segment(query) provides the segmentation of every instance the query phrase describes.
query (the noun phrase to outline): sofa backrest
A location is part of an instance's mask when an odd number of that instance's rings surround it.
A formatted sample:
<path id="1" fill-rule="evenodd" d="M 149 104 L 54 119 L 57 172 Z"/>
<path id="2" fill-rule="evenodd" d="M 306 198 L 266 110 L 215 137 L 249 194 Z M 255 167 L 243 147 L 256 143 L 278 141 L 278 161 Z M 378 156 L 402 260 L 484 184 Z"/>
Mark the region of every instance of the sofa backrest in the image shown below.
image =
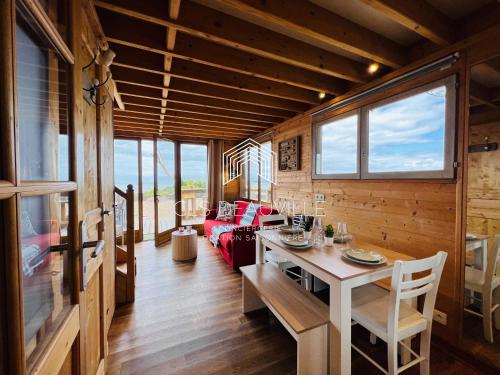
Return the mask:
<path id="1" fill-rule="evenodd" d="M 263 206 L 259 206 L 259 204 L 245 201 L 235 201 L 236 207 L 235 220 L 235 224 L 239 225 L 242 218 L 246 210 L 250 204 L 253 204 L 253 207 L 258 209 L 251 225 L 259 225 L 259 217 L 265 215 L 277 214 L 277 210 L 275 210 L 271 207 Z"/>

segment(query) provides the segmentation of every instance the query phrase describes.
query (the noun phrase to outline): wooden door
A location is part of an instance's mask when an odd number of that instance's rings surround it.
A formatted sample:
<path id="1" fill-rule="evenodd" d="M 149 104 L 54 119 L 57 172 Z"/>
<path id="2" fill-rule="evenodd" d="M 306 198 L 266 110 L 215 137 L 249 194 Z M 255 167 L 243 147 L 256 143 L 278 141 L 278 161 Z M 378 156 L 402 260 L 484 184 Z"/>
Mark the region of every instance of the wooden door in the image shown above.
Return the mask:
<path id="1" fill-rule="evenodd" d="M 97 103 L 103 103 L 105 94 L 109 100 L 103 105 L 88 104 L 83 97 L 85 84 L 96 78 L 104 82 L 105 69 L 97 64 L 88 64 L 96 50 L 99 38 L 95 33 L 88 0 L 62 2 L 48 1 L 45 7 L 38 1 L 1 1 L 0 42 L 4 54 L 0 60 L 0 98 L 2 110 L 0 120 L 0 245 L 9 251 L 0 251 L 0 317 L 7 322 L 0 330 L 0 373 L 25 374 L 46 374 L 71 373 L 90 374 L 103 373 L 107 350 L 106 337 L 114 310 L 114 217 L 108 214 L 113 202 L 113 164 L 112 89 L 104 85 L 98 92 Z"/>
<path id="2" fill-rule="evenodd" d="M 81 330 L 80 337 L 81 371 L 85 374 L 104 374 L 104 363 L 107 353 L 107 335 L 114 309 L 114 221 L 111 211 L 113 203 L 114 180 L 112 171 L 113 165 L 113 153 L 112 102 L 110 101 L 102 105 L 92 105 L 83 101 L 84 145 L 85 197 L 84 214 L 80 226 L 81 261 L 80 275 L 80 316 Z M 105 80 L 105 69 L 99 65 L 88 68 L 88 75 L 99 77 L 101 82 Z M 103 103 L 110 90 L 105 85 L 98 93 L 97 103 Z M 82 45 L 82 55 L 86 54 L 88 46 Z M 91 55 L 86 58 L 91 59 Z"/>
<path id="3" fill-rule="evenodd" d="M 178 225 L 180 208 L 178 203 L 180 194 L 180 188 L 178 182 L 179 178 L 178 163 L 178 148 L 175 142 L 167 140 L 155 139 L 154 146 L 154 186 L 155 208 L 155 245 L 158 246 L 167 242 L 170 238 L 172 233 Z"/>

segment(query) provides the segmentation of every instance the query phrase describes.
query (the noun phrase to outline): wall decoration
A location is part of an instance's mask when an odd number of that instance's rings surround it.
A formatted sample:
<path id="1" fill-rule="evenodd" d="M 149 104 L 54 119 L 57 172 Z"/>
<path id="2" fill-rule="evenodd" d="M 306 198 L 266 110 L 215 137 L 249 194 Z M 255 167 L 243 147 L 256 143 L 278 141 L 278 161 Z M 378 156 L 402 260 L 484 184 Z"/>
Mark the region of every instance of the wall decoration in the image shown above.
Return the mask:
<path id="1" fill-rule="evenodd" d="M 278 144 L 279 158 L 279 171 L 295 171 L 300 170 L 300 161 L 301 157 L 300 148 L 300 136 L 298 136 L 293 138 L 283 141 Z"/>

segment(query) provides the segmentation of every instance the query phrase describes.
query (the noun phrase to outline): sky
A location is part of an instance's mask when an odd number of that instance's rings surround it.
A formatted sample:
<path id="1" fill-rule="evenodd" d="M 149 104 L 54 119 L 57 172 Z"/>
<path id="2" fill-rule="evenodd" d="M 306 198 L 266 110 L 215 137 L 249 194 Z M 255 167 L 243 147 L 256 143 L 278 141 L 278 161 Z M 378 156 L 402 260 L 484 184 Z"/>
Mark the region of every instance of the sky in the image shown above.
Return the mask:
<path id="1" fill-rule="evenodd" d="M 369 141 L 368 151 L 369 159 L 369 172 L 390 172 L 423 170 L 427 171 L 442 170 L 444 165 L 445 100 L 446 88 L 442 86 L 427 92 L 374 108 L 369 111 L 369 127 L 368 131 Z M 357 155 L 357 114 L 321 126 L 323 152 L 321 156 L 322 173 L 351 173 L 356 172 Z"/>
<path id="2" fill-rule="evenodd" d="M 122 189 L 131 183 L 135 186 L 138 184 L 137 177 L 138 164 L 137 157 L 137 142 L 126 140 L 115 140 L 115 184 Z M 181 144 L 181 173 L 183 179 L 208 179 L 207 160 L 207 147 L 201 145 Z M 143 191 L 147 191 L 154 188 L 153 141 L 142 141 L 142 147 Z M 173 173 L 173 147 L 172 143 L 165 141 L 160 141 L 159 146 L 159 151 L 169 173 Z M 163 169 L 159 167 L 159 187 L 164 187 L 173 183 L 173 179 L 167 176 Z"/>

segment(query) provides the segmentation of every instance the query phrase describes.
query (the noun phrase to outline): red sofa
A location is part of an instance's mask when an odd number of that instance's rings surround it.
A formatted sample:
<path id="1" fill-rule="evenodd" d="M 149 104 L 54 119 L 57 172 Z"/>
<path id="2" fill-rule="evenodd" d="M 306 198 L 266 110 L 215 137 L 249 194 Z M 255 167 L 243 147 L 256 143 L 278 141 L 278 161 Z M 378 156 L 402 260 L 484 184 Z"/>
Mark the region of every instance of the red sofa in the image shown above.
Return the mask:
<path id="1" fill-rule="evenodd" d="M 242 266 L 255 264 L 255 237 L 254 232 L 258 230 L 259 220 L 259 216 L 274 214 L 278 212 L 270 207 L 262 206 L 254 203 L 254 207 L 258 207 L 252 225 L 244 226 L 239 226 L 240 221 L 250 202 L 242 201 L 235 201 L 236 208 L 234 224 L 239 225 L 230 232 L 224 233 L 220 235 L 218 249 L 224 259 L 234 270 L 238 270 Z M 229 222 L 216 220 L 217 213 L 217 209 L 209 209 L 206 214 L 206 218 L 204 224 L 205 235 L 210 238 L 212 232 L 212 228 L 218 225 L 227 224 Z"/>

